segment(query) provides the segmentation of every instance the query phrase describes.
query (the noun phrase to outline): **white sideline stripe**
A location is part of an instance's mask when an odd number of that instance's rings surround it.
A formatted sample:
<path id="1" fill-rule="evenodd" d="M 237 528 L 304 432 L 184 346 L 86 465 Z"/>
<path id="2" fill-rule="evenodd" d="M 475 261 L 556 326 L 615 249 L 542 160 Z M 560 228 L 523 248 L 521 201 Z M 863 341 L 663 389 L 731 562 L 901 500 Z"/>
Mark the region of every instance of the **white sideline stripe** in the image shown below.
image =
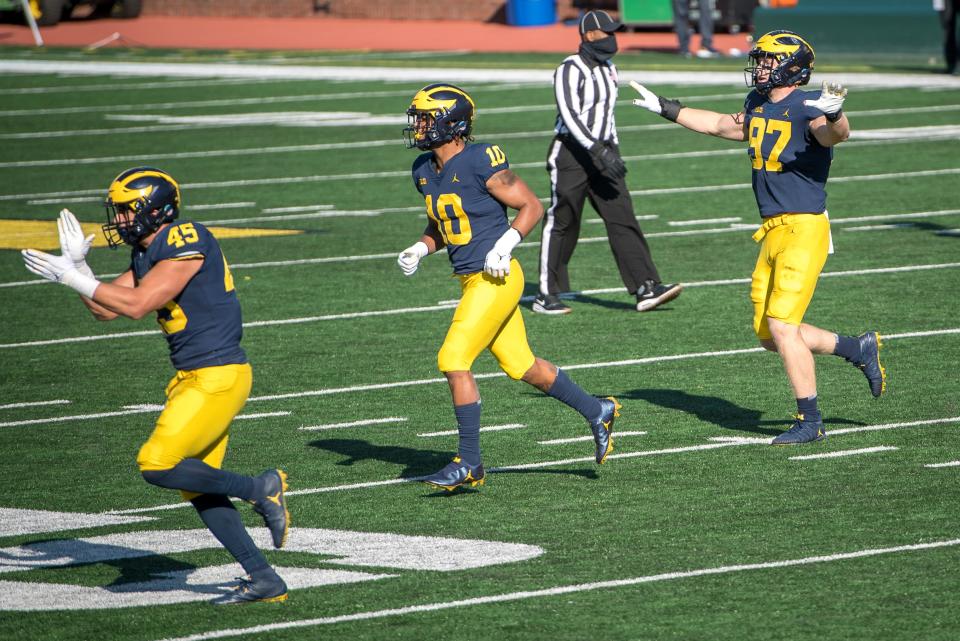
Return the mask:
<path id="1" fill-rule="evenodd" d="M 333 66 L 277 64 L 261 64 L 157 62 L 126 62 L 78 60 L 7 60 L 0 60 L 0 72 L 31 74 L 111 75 L 155 78 L 232 78 L 286 80 L 321 80 L 413 82 L 422 84 L 423 78 L 443 78 L 452 83 L 512 83 L 550 86 L 553 70 L 522 68 L 507 69 L 407 66 L 344 66 L 331 59 Z M 946 75 L 845 72 L 841 73 L 817 73 L 817 81 L 838 82 L 850 87 L 870 88 L 939 87 L 957 87 L 956 79 Z M 693 85 L 714 85 L 743 88 L 742 73 L 733 71 L 620 71 L 621 82 L 632 80 L 648 85 L 688 86 Z"/>
<path id="2" fill-rule="evenodd" d="M 360 420 L 348 422 L 325 424 L 313 426 L 302 426 L 298 429 L 304 431 L 312 431 L 336 429 L 354 427 L 383 424 L 404 422 L 410 420 L 406 417 L 389 417 L 385 418 Z"/>
<path id="3" fill-rule="evenodd" d="M 960 544 L 960 538 L 932 542 L 868 549 L 784 560 L 722 566 L 650 575 L 513 592 L 417 605 L 316 618 L 265 624 L 243 628 L 232 628 L 210 631 L 177 638 L 166 638 L 161 641 L 199 641 L 244 635 L 261 634 L 274 631 L 384 618 L 465 607 L 548 597 L 607 589 L 611 589 L 681 579 L 728 574 L 749 571 L 784 568 L 872 557 L 882 555 L 950 547 Z"/>
<path id="4" fill-rule="evenodd" d="M 91 420 L 136 414 L 157 411 L 152 409 L 134 409 L 121 411 L 105 412 L 90 414 L 55 417 L 40 419 L 29 419 L 25 420 L 4 422 L 0 423 L 0 427 L 6 427 L 41 424 L 57 423 L 75 420 Z"/>
<path id="5" fill-rule="evenodd" d="M 607 460 L 704 451 L 746 445 L 758 445 L 769 446 L 771 438 L 732 436 L 710 437 L 711 443 L 662 449 L 610 454 Z M 287 492 L 291 495 L 305 495 L 392 485 L 418 481 L 423 477 L 408 477 L 313 488 L 308 488 Z M 846 433 L 872 431 L 876 429 L 887 429 L 953 422 L 960 422 L 960 417 L 942 419 L 934 419 L 875 426 L 864 426 L 842 430 L 830 430 L 830 437 Z M 489 468 L 487 472 L 492 473 L 515 470 L 544 468 L 584 462 L 596 462 L 593 456 Z M 111 510 L 103 513 L 122 515 L 144 513 L 176 509 L 192 506 L 188 501 L 151 507 Z"/>
<path id="6" fill-rule="evenodd" d="M 0 410 L 8 409 L 55 405 L 70 404 L 71 400 L 59 399 L 58 400 L 42 401 L 25 402 L 11 403 L 0 405 Z"/>
<path id="7" fill-rule="evenodd" d="M 310 211 L 334 209 L 334 204 L 315 204 L 315 205 L 268 208 L 262 210 L 263 214 L 284 213 Z"/>
<path id="8" fill-rule="evenodd" d="M 481 427 L 479 432 L 491 432 L 507 430 L 520 429 L 526 427 L 526 424 L 512 423 L 510 424 L 506 424 Z M 451 430 L 423 433 L 418 433 L 417 437 L 426 437 L 447 436 L 458 435 L 459 431 L 455 429 Z"/>
<path id="9" fill-rule="evenodd" d="M 277 411 L 273 412 L 256 413 L 236 415 L 233 420 L 255 419 L 271 417 L 286 416 L 290 415 L 291 411 Z"/>
<path id="10" fill-rule="evenodd" d="M 960 466 L 960 460 L 955 460 L 957 461 L 952 461 L 943 463 L 929 464 L 925 464 L 924 467 L 929 468 L 957 467 Z"/>
<path id="11" fill-rule="evenodd" d="M 798 461 L 819 459 L 834 458 L 886 451 L 894 451 L 899 449 L 897 447 L 885 446 L 870 447 L 816 454 L 792 456 L 788 460 Z"/>
<path id="12" fill-rule="evenodd" d="M 548 440 L 538 441 L 538 445 L 556 445 L 590 441 L 594 440 L 592 435 L 586 435 L 582 436 L 567 438 L 561 438 Z M 612 433 L 615 438 L 627 436 L 633 436 L 646 435 L 647 431 L 617 431 Z"/>
<path id="13" fill-rule="evenodd" d="M 702 219 L 694 220 L 668 221 L 668 226 L 689 226 L 705 224 L 731 223 L 736 222 L 741 222 L 743 217 L 725 217 L 723 218 Z"/>

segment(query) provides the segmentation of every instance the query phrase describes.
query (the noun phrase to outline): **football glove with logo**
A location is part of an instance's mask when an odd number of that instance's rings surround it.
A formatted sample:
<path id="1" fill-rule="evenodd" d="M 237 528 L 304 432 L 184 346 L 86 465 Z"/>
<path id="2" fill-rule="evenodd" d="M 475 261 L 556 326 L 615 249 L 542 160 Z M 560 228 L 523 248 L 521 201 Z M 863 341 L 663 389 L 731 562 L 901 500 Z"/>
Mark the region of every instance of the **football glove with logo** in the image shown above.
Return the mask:
<path id="1" fill-rule="evenodd" d="M 632 100 L 635 106 L 642 107 L 671 121 L 676 122 L 679 112 L 684 106 L 679 101 L 664 98 L 650 91 L 643 85 L 635 81 L 630 81 L 630 85 L 640 94 L 641 98 Z"/>
<path id="2" fill-rule="evenodd" d="M 404 250 L 398 256 L 397 262 L 406 277 L 412 276 L 417 270 L 421 259 L 429 254 L 429 250 L 426 244 L 419 240 L 418 242 Z"/>
<path id="3" fill-rule="evenodd" d="M 509 275 L 510 271 L 510 265 L 512 250 L 521 242 L 522 237 L 519 231 L 511 226 L 496 242 L 494 246 L 487 254 L 485 258 L 484 271 L 492 277 L 502 279 Z"/>
<path id="4" fill-rule="evenodd" d="M 831 122 L 836 122 L 842 116 L 842 106 L 847 94 L 847 89 L 838 83 L 827 83 L 825 80 L 822 85 L 821 94 L 819 98 L 815 100 L 805 100 L 804 104 L 818 109 L 824 113 L 827 119 Z"/>

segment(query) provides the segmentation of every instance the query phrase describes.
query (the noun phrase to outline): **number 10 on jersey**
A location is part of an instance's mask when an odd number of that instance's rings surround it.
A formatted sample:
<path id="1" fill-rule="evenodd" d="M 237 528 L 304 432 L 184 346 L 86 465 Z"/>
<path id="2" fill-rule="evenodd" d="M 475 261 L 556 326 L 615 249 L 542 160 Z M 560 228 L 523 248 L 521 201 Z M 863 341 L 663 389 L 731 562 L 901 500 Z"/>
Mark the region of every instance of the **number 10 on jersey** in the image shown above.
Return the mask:
<path id="1" fill-rule="evenodd" d="M 432 195 L 428 194 L 425 198 L 426 208 L 429 218 L 435 221 L 446 245 L 451 245 L 455 246 L 468 244 L 473 236 L 468 216 L 464 210 L 460 196 L 454 193 L 447 193 L 438 195 L 435 212 L 434 209 Z M 454 231 L 454 219 L 456 220 L 459 231 Z"/>

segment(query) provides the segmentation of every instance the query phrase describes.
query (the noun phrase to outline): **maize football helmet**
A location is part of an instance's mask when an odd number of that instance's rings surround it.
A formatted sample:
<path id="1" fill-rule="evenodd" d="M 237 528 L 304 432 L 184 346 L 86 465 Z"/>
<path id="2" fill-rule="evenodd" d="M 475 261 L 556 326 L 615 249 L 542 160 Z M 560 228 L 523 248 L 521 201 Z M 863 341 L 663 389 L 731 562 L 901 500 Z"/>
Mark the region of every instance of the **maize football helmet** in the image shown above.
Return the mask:
<path id="1" fill-rule="evenodd" d="M 422 150 L 429 150 L 459 137 L 463 139 L 469 139 L 472 129 L 475 112 L 474 102 L 468 94 L 458 87 L 448 84 L 439 83 L 429 85 L 421 89 L 414 97 L 407 111 L 408 125 L 403 131 L 408 148 L 415 147 Z"/>
<path id="2" fill-rule="evenodd" d="M 754 86 L 758 92 L 765 94 L 775 87 L 808 84 L 814 66 L 815 54 L 811 45 L 793 31 L 777 30 L 765 34 L 758 39 L 748 54 L 751 65 L 744 69 L 746 86 Z M 771 57 L 774 62 L 765 81 L 760 81 L 758 77 L 761 70 L 761 61 Z"/>
<path id="3" fill-rule="evenodd" d="M 176 180 L 164 171 L 149 167 L 136 167 L 123 172 L 111 182 L 104 204 L 107 212 L 107 224 L 103 225 L 104 234 L 110 247 L 115 248 L 122 244 L 135 245 L 143 238 L 155 232 L 159 227 L 176 219 L 179 214 L 180 202 L 180 189 Z"/>

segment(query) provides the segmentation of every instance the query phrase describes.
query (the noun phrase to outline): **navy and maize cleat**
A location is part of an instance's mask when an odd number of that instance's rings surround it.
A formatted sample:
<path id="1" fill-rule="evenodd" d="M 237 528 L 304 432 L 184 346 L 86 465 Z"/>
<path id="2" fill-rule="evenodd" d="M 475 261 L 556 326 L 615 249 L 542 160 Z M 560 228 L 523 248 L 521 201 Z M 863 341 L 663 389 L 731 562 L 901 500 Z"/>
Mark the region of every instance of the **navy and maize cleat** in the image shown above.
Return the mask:
<path id="1" fill-rule="evenodd" d="M 868 332 L 858 337 L 861 351 L 861 359 L 851 362 L 862 371 L 868 381 L 872 395 L 876 398 L 882 395 L 886 389 L 886 372 L 880 361 L 880 349 L 882 345 L 880 334 L 876 332 Z"/>
<path id="2" fill-rule="evenodd" d="M 612 434 L 612 430 L 615 418 L 619 417 L 622 406 L 614 397 L 599 398 L 601 405 L 601 415 L 590 424 L 596 446 L 595 457 L 597 464 L 604 464 L 608 456 L 614 449 Z"/>
<path id="3" fill-rule="evenodd" d="M 797 414 L 791 428 L 776 437 L 772 440 L 771 445 L 785 445 L 800 444 L 824 440 L 826 438 L 826 434 L 822 420 L 820 421 L 805 421 L 802 414 Z"/>
<path id="4" fill-rule="evenodd" d="M 250 501 L 255 511 L 263 517 L 266 526 L 270 531 L 274 547 L 278 549 L 283 547 L 288 536 L 290 521 L 290 516 L 287 508 L 285 492 L 288 488 L 287 475 L 284 471 L 277 469 L 264 471 L 260 476 L 264 481 L 264 496 L 254 500 Z"/>
<path id="5" fill-rule="evenodd" d="M 258 602 L 279 602 L 286 601 L 288 597 L 287 587 L 284 581 L 275 572 L 272 577 L 255 580 L 248 576 L 239 578 L 240 583 L 230 592 L 211 601 L 214 605 L 227 605 Z"/>
<path id="6" fill-rule="evenodd" d="M 470 465 L 463 461 L 460 456 L 455 456 L 452 461 L 439 471 L 433 474 L 423 477 L 419 480 L 435 487 L 450 491 L 464 485 L 474 487 L 485 484 L 485 474 L 482 464 Z"/>

